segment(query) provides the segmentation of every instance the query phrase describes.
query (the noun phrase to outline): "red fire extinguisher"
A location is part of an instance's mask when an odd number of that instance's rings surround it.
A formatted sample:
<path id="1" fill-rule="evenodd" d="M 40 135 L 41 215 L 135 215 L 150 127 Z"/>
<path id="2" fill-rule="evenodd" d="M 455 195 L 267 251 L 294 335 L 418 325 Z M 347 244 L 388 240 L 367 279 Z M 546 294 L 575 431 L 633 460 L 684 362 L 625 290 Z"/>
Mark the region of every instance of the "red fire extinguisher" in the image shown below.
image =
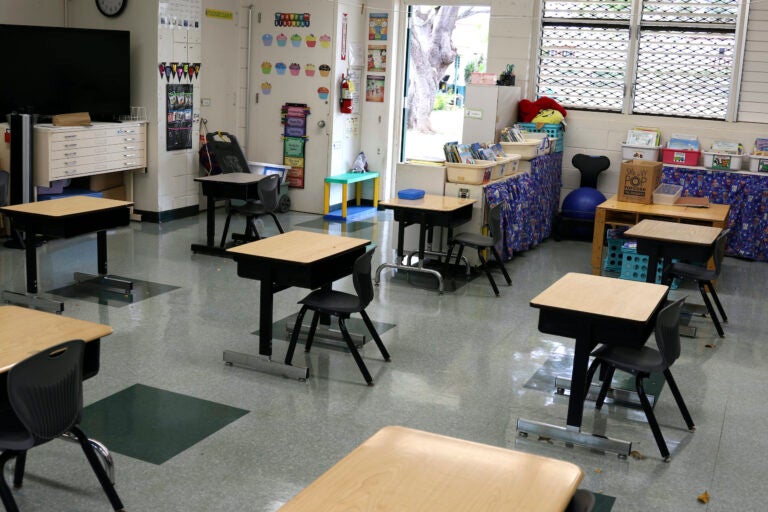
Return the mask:
<path id="1" fill-rule="evenodd" d="M 352 114 L 353 105 L 352 104 L 352 95 L 354 91 L 354 86 L 352 82 L 342 74 L 340 88 L 340 109 L 341 113 L 346 114 Z"/>

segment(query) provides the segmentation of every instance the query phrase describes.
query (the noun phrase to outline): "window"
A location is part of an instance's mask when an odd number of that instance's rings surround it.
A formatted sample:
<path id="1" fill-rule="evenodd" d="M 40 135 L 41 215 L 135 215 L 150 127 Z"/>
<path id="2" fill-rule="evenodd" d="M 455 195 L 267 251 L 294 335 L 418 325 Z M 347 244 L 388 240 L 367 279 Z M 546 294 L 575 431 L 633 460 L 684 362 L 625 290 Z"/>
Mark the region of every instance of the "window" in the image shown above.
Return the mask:
<path id="1" fill-rule="evenodd" d="M 746 18 L 741 0 L 617 0 L 607 1 L 583 0 L 561 1 L 543 0 L 542 22 L 538 60 L 537 95 L 551 97 L 570 108 L 632 113 L 717 119 L 726 119 L 734 114 L 728 110 L 733 96 L 738 50 L 738 21 Z"/>

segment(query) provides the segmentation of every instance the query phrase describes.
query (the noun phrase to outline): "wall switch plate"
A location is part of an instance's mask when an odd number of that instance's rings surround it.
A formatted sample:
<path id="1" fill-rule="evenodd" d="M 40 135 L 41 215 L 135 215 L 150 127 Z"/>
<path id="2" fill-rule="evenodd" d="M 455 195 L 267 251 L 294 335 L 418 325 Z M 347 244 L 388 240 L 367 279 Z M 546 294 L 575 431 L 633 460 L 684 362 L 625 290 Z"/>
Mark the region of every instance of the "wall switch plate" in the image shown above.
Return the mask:
<path id="1" fill-rule="evenodd" d="M 209 98 L 201 98 L 201 106 L 207 107 L 211 106 L 211 99 Z"/>

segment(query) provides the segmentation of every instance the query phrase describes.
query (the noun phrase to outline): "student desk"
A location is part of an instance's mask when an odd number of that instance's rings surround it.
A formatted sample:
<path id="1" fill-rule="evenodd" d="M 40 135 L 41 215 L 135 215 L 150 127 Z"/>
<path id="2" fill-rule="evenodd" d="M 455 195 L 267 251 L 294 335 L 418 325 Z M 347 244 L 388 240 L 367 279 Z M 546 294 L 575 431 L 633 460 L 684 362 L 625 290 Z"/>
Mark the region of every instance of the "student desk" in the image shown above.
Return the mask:
<path id="1" fill-rule="evenodd" d="M 370 240 L 302 231 L 291 231 L 228 249 L 237 264 L 238 276 L 261 281 L 259 311 L 259 350 L 256 356 L 225 350 L 223 357 L 225 362 L 268 373 L 302 379 L 308 378 L 308 369 L 271 360 L 272 347 L 273 297 L 275 293 L 292 286 L 311 289 L 330 287 L 332 282 L 351 274 L 354 261 L 365 252 Z"/>
<path id="2" fill-rule="evenodd" d="M 655 283 L 659 258 L 665 258 L 665 262 L 669 262 L 671 258 L 686 259 L 693 261 L 707 262 L 712 256 L 715 242 L 723 228 L 645 219 L 623 233 L 627 237 L 637 239 L 637 253 L 649 256 L 646 282 Z"/>
<path id="3" fill-rule="evenodd" d="M 610 438 L 593 436 L 581 431 L 587 372 L 590 352 L 599 343 L 618 344 L 628 346 L 643 346 L 654 329 L 657 314 L 663 306 L 668 290 L 667 286 L 575 273 L 568 273 L 530 301 L 530 306 L 539 309 L 539 331 L 546 333 L 575 339 L 574 356 L 566 428 L 529 420 L 519 419 L 516 427 L 521 434 L 535 433 L 561 439 L 565 441 L 615 452 L 625 456 L 631 451 L 631 443 Z"/>
<path id="4" fill-rule="evenodd" d="M 75 281 L 119 288 L 124 293 L 131 293 L 132 283 L 127 281 L 109 277 L 107 273 L 107 253 L 106 230 L 128 225 L 130 221 L 130 209 L 132 202 L 83 196 L 72 196 L 64 198 L 2 207 L 0 211 L 12 219 L 14 227 L 25 232 L 26 268 L 27 295 L 8 292 L 4 292 L 4 297 L 7 301 L 62 312 L 64 307 L 62 303 L 34 296 L 38 293 L 38 284 L 36 250 L 36 235 L 67 238 L 93 232 L 97 232 L 97 260 L 98 276 L 75 273 Z"/>
<path id="5" fill-rule="evenodd" d="M 442 511 L 516 511 L 561 512 L 566 508 L 583 477 L 583 471 L 573 463 L 402 427 L 384 427 L 342 459 L 283 506 L 280 512 L 320 512 L 365 511 L 391 512 Z"/>
<path id="6" fill-rule="evenodd" d="M 710 204 L 709 208 L 699 208 L 657 204 L 642 204 L 618 201 L 616 195 L 597 206 L 595 217 L 591 260 L 592 274 L 601 275 L 603 245 L 606 233 L 606 226 L 632 226 L 644 219 L 660 220 L 722 228 L 726 227 L 730 206 L 722 204 Z"/>
<path id="7" fill-rule="evenodd" d="M 110 326 L 16 306 L 0 306 L 0 380 L 0 408 L 9 407 L 7 388 L 7 373 L 13 366 L 31 356 L 61 343 L 75 339 L 81 339 L 86 342 L 85 346 L 83 366 L 83 380 L 96 376 L 99 370 L 100 352 L 100 339 L 114 332 Z M 89 439 L 97 454 L 101 459 L 112 482 L 114 482 L 114 467 L 112 457 L 104 445 L 93 439 Z"/>
<path id="8" fill-rule="evenodd" d="M 379 185 L 379 173 L 375 172 L 354 173 L 350 172 L 341 174 L 326 177 L 324 180 L 324 209 L 323 207 L 324 218 L 331 220 L 340 220 L 345 221 L 348 217 L 348 209 L 347 205 L 348 197 L 348 188 L 350 184 L 355 184 L 356 188 L 356 206 L 361 206 L 362 185 L 363 181 L 374 180 L 373 203 L 374 210 L 378 207 Z M 330 193 L 332 184 L 342 184 L 342 197 L 340 214 L 330 212 Z"/>
<path id="9" fill-rule="evenodd" d="M 262 174 L 242 173 L 223 173 L 216 175 L 212 175 L 194 178 L 201 183 L 203 193 L 206 197 L 207 208 L 206 213 L 206 244 L 191 244 L 191 250 L 195 253 L 223 256 L 229 256 L 226 252 L 224 247 L 215 246 L 215 201 L 222 199 L 255 200 L 259 199 L 258 190 L 258 182 L 266 176 Z"/>
<path id="10" fill-rule="evenodd" d="M 443 293 L 443 282 L 442 275 L 436 270 L 425 268 L 424 263 L 425 249 L 427 232 L 433 228 L 439 226 L 448 228 L 448 239 L 451 240 L 453 228 L 470 220 L 472 216 L 472 205 L 478 200 L 427 194 L 422 199 L 413 200 L 394 198 L 380 203 L 381 206 L 394 211 L 394 218 L 398 223 L 397 263 L 382 263 L 377 269 L 375 275 L 375 284 L 379 283 L 382 270 L 389 268 L 427 273 L 435 276 L 438 280 L 439 293 Z M 404 254 L 404 228 L 414 224 L 419 224 L 419 235 L 418 262 L 416 266 L 402 264 Z"/>

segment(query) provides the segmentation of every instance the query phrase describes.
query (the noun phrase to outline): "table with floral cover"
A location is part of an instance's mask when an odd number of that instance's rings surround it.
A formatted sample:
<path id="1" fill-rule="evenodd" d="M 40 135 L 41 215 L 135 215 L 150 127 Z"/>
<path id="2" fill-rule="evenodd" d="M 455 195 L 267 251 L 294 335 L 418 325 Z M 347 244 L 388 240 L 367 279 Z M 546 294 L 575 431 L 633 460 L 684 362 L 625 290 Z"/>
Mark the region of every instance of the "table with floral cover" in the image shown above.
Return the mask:
<path id="1" fill-rule="evenodd" d="M 682 196 L 709 197 L 710 203 L 731 205 L 727 226 L 731 229 L 725 254 L 760 261 L 768 261 L 768 174 L 714 170 L 696 167 L 671 166 L 664 164 L 662 171 L 662 182 L 683 186 Z"/>
<path id="2" fill-rule="evenodd" d="M 514 253 L 530 249 L 538 245 L 551 234 L 553 220 L 559 209 L 562 167 L 562 152 L 536 157 L 530 161 L 530 172 L 520 173 L 508 179 L 491 183 L 484 187 L 489 209 L 501 202 L 503 206 L 501 223 L 503 237 L 499 248 L 503 259 L 508 260 L 512 258 Z"/>

